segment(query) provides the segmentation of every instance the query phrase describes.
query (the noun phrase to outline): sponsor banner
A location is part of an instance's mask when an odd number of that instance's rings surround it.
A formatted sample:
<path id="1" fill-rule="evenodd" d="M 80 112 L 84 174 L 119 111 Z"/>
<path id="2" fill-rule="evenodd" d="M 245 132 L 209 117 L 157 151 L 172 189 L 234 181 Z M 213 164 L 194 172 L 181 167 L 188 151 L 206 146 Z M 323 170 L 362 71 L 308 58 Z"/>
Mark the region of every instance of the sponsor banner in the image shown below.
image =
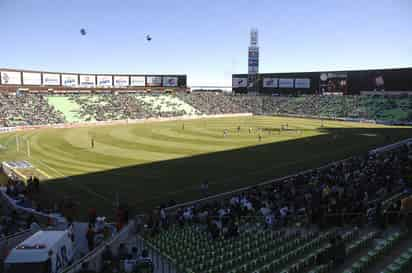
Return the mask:
<path id="1" fill-rule="evenodd" d="M 278 83 L 279 88 L 293 88 L 294 86 L 294 80 L 292 79 L 281 79 L 283 78 L 279 79 L 279 85 Z"/>
<path id="2" fill-rule="evenodd" d="M 248 79 L 246 78 L 232 78 L 232 87 L 235 88 L 243 87 L 247 87 L 247 85 Z"/>
<path id="3" fill-rule="evenodd" d="M 95 75 L 80 75 L 80 86 L 83 87 L 94 87 L 95 85 Z"/>
<path id="4" fill-rule="evenodd" d="M 112 87 L 113 83 L 112 80 L 112 76 L 110 75 L 98 75 L 97 78 L 97 86 L 100 87 Z"/>
<path id="5" fill-rule="evenodd" d="M 78 77 L 77 75 L 69 74 L 63 74 L 62 77 L 62 84 L 63 86 L 72 87 L 77 87 L 78 83 Z"/>
<path id="6" fill-rule="evenodd" d="M 334 79 L 339 78 L 346 79 L 347 77 L 347 73 L 345 72 L 325 72 L 320 74 L 320 80 L 323 81 L 327 81 L 329 79 Z"/>
<path id="7" fill-rule="evenodd" d="M 131 84 L 129 85 L 134 86 L 145 86 L 146 84 L 145 76 L 131 76 Z"/>
<path id="8" fill-rule="evenodd" d="M 114 86 L 117 87 L 125 87 L 129 86 L 129 76 L 114 76 Z"/>
<path id="9" fill-rule="evenodd" d="M 158 76 L 148 76 L 147 79 L 147 85 L 150 86 L 161 86 L 162 84 L 162 77 Z"/>
<path id="10" fill-rule="evenodd" d="M 278 79 L 276 78 L 263 78 L 263 87 L 266 88 L 277 88 L 278 86 Z"/>
<path id="11" fill-rule="evenodd" d="M 306 78 L 302 79 L 295 79 L 295 88 L 310 88 L 310 79 Z"/>
<path id="12" fill-rule="evenodd" d="M 166 87 L 177 87 L 178 85 L 178 77 L 163 77 L 163 86 Z"/>
<path id="13" fill-rule="evenodd" d="M 23 84 L 26 85 L 41 85 L 41 75 L 40 73 L 24 72 L 23 73 Z"/>
<path id="14" fill-rule="evenodd" d="M 20 72 L 8 71 L 1 71 L 1 83 L 4 84 L 17 85 L 21 85 L 21 74 Z"/>
<path id="15" fill-rule="evenodd" d="M 59 74 L 43 73 L 43 85 L 60 85 L 60 76 Z"/>

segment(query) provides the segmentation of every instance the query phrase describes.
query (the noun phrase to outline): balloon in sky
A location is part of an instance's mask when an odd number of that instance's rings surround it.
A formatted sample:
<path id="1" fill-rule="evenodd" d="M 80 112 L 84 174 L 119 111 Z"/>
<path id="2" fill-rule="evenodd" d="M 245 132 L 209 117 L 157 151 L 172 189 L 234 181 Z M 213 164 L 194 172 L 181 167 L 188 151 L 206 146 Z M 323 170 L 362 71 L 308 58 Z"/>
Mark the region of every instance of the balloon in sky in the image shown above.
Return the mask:
<path id="1" fill-rule="evenodd" d="M 153 38 L 149 35 L 146 35 L 146 39 L 149 43 L 152 39 Z"/>
<path id="2" fill-rule="evenodd" d="M 83 36 L 85 36 L 87 33 L 85 29 L 83 28 L 80 29 L 80 34 Z"/>

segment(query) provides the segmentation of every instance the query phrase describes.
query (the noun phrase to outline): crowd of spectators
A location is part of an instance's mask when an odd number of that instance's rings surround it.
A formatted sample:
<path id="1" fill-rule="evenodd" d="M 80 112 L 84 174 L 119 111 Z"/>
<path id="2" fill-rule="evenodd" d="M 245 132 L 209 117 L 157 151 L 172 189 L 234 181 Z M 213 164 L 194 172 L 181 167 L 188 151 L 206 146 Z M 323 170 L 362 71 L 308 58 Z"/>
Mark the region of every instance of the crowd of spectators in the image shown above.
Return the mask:
<path id="1" fill-rule="evenodd" d="M 398 191 L 410 191 L 409 182 L 412 176 L 412 145 L 405 145 L 392 151 L 353 157 L 346 161 L 332 164 L 326 168 L 314 170 L 287 179 L 279 183 L 254 187 L 248 190 L 233 195 L 229 198 L 222 201 L 194 205 L 178 209 L 173 220 L 182 226 L 188 223 L 199 223 L 205 225 L 214 239 L 220 236 L 228 237 L 236 236 L 240 225 L 249 222 L 261 222 L 266 228 L 281 228 L 297 222 L 304 226 L 315 225 L 322 228 L 334 225 L 341 225 L 344 220 L 340 215 L 345 214 L 349 216 L 345 219 L 356 225 L 364 224 L 365 216 L 373 209 L 377 218 L 378 223 L 383 223 L 379 217 L 384 209 L 381 202 Z M 153 213 L 147 221 L 148 231 L 152 234 L 157 234 L 163 228 L 167 228 L 171 216 L 166 217 L 165 210 L 161 208 Z M 402 208 L 398 206 L 398 211 Z"/>
<path id="2" fill-rule="evenodd" d="M 45 96 L 36 94 L 26 94 L 4 93 L 0 93 L 0 127 L 9 127 L 23 125 L 37 125 L 61 123 L 64 122 L 64 116 L 50 105 L 48 103 Z"/>
<path id="3" fill-rule="evenodd" d="M 71 101 L 79 106 L 78 114 L 81 121 L 97 121 L 137 119 L 156 117 L 170 117 L 186 115 L 207 114 L 207 115 L 237 113 L 272 114 L 288 114 L 348 118 L 370 119 L 390 121 L 412 121 L 412 97 L 354 96 L 326 96 L 308 95 L 295 97 L 291 96 L 263 96 L 235 95 L 212 92 L 197 92 L 189 93 L 181 92 L 173 94 L 133 94 L 121 93 L 91 94 L 80 94 L 65 95 Z M 29 94 L 1 93 L 0 98 L 0 126 L 7 127 L 21 125 L 34 125 L 61 123 L 66 121 L 64 114 L 49 104 L 46 95 L 36 94 Z"/>
<path id="4" fill-rule="evenodd" d="M 127 94 L 116 94 L 108 93 L 110 94 L 92 95 L 71 95 L 69 98 L 80 106 L 80 111 L 79 116 L 86 121 L 104 121 L 111 120 L 134 119 L 138 119 L 147 118 L 151 116 L 150 112 L 147 111 L 143 104 L 138 100 L 136 100 L 135 95 Z"/>
<path id="5" fill-rule="evenodd" d="M 177 96 L 201 111 L 202 113 L 209 114 L 243 113 L 266 114 L 290 114 L 299 115 L 337 117 L 344 118 L 348 117 L 353 118 L 395 121 L 412 121 L 412 97 L 399 97 L 365 96 L 321 96 L 315 95 L 295 96 L 260 96 L 238 95 L 226 95 L 221 93 L 207 92 L 199 92 L 190 94 L 184 93 L 177 94 Z"/>
<path id="6" fill-rule="evenodd" d="M 40 227 L 33 215 L 29 215 L 22 213 L 18 212 L 17 210 L 11 209 L 7 206 L 0 206 L 0 237 L 11 235 L 18 232 L 29 228 L 34 229 L 39 229 Z M 27 196 L 29 196 L 33 193 L 39 191 L 39 180 L 36 178 L 30 178 L 26 186 L 22 181 L 10 179 L 7 184 L 5 193 L 11 198 L 18 201 L 19 204 L 24 205 L 28 205 L 28 200 Z"/>
<path id="7" fill-rule="evenodd" d="M 17 211 L 12 211 L 4 209 L 0 206 L 0 240 L 3 238 L 16 233 L 20 231 L 22 231 L 28 228 L 30 228 L 31 222 L 29 223 L 27 219 L 18 214 Z"/>
<path id="8" fill-rule="evenodd" d="M 22 207 L 33 209 L 39 212 L 48 213 L 57 213 L 61 211 L 61 207 L 55 203 L 35 202 L 35 196 L 39 195 L 41 190 L 39 179 L 35 177 L 31 177 L 25 182 L 16 177 L 14 178 L 9 178 L 7 183 L 5 192 L 8 196 L 14 200 L 16 204 Z"/>

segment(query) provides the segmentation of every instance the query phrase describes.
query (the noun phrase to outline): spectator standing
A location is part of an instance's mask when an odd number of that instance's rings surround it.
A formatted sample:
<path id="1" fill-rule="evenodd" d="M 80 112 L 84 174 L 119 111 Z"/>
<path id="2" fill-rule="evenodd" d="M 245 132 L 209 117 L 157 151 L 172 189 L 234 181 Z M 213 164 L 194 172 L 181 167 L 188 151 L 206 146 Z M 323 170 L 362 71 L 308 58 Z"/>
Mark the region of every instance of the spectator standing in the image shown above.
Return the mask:
<path id="1" fill-rule="evenodd" d="M 86 237 L 88 244 L 89 251 L 93 250 L 94 248 L 94 242 L 95 232 L 92 224 L 90 223 L 89 222 L 88 228 L 86 233 Z"/>

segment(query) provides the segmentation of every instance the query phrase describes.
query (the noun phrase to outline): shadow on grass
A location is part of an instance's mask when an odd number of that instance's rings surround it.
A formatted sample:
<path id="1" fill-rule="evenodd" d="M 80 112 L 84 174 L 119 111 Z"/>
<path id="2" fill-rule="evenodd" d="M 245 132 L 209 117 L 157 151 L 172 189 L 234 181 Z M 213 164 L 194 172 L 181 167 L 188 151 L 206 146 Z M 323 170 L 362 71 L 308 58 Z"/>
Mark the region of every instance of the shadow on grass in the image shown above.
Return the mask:
<path id="1" fill-rule="evenodd" d="M 65 196 L 78 201 L 78 215 L 83 219 L 88 208 L 95 207 L 100 214 L 112 216 L 114 203 L 117 198 L 121 202 L 128 203 L 135 211 L 140 212 L 174 199 L 178 203 L 185 201 L 194 200 L 200 198 L 200 184 L 205 180 L 209 181 L 209 188 L 211 193 L 217 193 L 235 189 L 243 186 L 256 184 L 266 180 L 287 175 L 303 170 L 320 166 L 334 160 L 338 160 L 354 155 L 364 153 L 374 148 L 395 142 L 412 136 L 412 128 L 351 128 L 343 129 L 322 128 L 322 135 L 259 145 L 255 146 L 200 155 L 127 167 L 51 180 L 44 183 L 44 193 L 41 199 L 49 201 L 60 200 Z"/>

